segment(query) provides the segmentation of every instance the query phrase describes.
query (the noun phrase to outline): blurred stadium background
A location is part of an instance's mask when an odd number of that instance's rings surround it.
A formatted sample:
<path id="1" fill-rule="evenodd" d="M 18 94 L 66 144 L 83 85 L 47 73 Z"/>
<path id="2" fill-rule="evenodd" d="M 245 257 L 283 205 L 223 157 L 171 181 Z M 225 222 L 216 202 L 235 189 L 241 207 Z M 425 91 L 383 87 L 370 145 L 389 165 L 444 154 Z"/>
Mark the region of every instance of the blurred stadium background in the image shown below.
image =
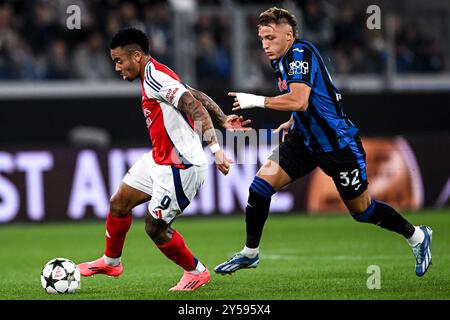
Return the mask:
<path id="1" fill-rule="evenodd" d="M 231 110 L 231 99 L 225 94 L 230 90 L 241 90 L 271 95 L 276 94 L 271 68 L 260 47 L 256 32 L 257 15 L 265 8 L 276 5 L 288 8 L 298 16 L 300 36 L 310 40 L 318 46 L 338 86 L 342 90 L 348 114 L 360 128 L 368 151 L 370 190 L 377 197 L 392 203 L 404 211 L 449 206 L 450 187 L 448 158 L 450 154 L 449 113 L 450 89 L 450 2 L 435 0 L 426 2 L 413 0 L 391 1 L 341 1 L 337 0 L 263 1 L 71 1 L 0 1 L 0 221 L 4 223 L 18 220 L 77 219 L 106 216 L 109 197 L 116 188 L 127 167 L 150 146 L 140 107 L 140 84 L 121 81 L 115 72 L 108 50 L 109 39 L 120 27 L 133 26 L 146 31 L 150 38 L 152 55 L 178 72 L 184 81 L 203 90 L 217 101 L 228 114 Z M 264 141 L 277 144 L 278 139 L 259 130 L 258 153 L 254 148 L 247 165 L 237 165 L 228 177 L 220 177 L 211 166 L 209 178 L 197 200 L 189 207 L 187 215 L 227 214 L 241 212 L 247 199 L 247 187 L 258 167 L 271 149 Z M 318 170 L 306 178 L 295 183 L 275 198 L 272 207 L 273 212 L 304 212 L 308 213 L 345 211 L 330 181 Z M 254 129 L 273 129 L 290 116 L 284 113 L 253 111 L 243 113 L 253 120 Z M 366 23 L 370 15 L 366 10 L 371 3 L 380 7 L 381 29 L 369 30 Z M 71 4 L 80 7 L 80 29 L 68 29 L 67 22 L 72 13 L 66 10 Z M 135 211 L 136 216 L 144 215 L 145 205 Z"/>
<path id="2" fill-rule="evenodd" d="M 423 222 L 419 214 L 428 215 L 440 208 L 441 231 L 448 230 L 450 198 L 450 40 L 450 2 L 446 0 L 421 1 L 417 0 L 319 0 L 273 1 L 205 0 L 132 1 L 100 0 L 0 1 L 0 223 L 5 242 L 14 231 L 18 240 L 24 233 L 19 222 L 102 220 L 107 216 L 110 195 L 115 191 L 124 173 L 150 145 L 141 106 L 140 84 L 124 82 L 114 71 L 108 47 L 110 37 L 122 27 L 133 26 L 144 30 L 150 38 L 151 55 L 177 72 L 185 82 L 204 91 L 218 102 L 227 114 L 231 112 L 231 100 L 227 95 L 227 91 L 238 90 L 269 95 L 276 95 L 272 70 L 260 47 L 256 31 L 257 16 L 263 10 L 275 5 L 291 10 L 297 17 L 300 35 L 318 46 L 343 97 L 347 112 L 361 130 L 368 158 L 369 191 L 375 196 L 406 212 L 418 211 L 414 222 Z M 247 145 L 229 152 L 237 157 L 244 152 L 251 159 L 245 164 L 235 165 L 227 177 L 218 174 L 212 164 L 205 185 L 183 216 L 198 216 L 215 223 L 209 216 L 236 215 L 237 231 L 228 230 L 230 238 L 244 231 L 242 215 L 248 195 L 248 187 L 256 171 L 278 140 L 269 131 L 289 118 L 289 114 L 254 110 L 243 114 L 252 120 L 254 129 L 259 129 L 258 145 Z M 290 217 L 325 214 L 345 215 L 345 210 L 330 179 L 317 169 L 307 177 L 294 183 L 275 196 L 271 208 L 273 216 L 289 213 Z M 366 26 L 368 5 L 377 5 L 381 11 L 381 29 L 371 30 Z M 80 7 L 81 29 L 69 29 L 67 8 L 72 5 Z M 75 258 L 86 259 L 83 253 L 96 253 L 86 247 L 74 251 Z M 143 217 L 146 207 L 142 205 L 133 211 L 135 218 Z M 37 240 L 40 230 L 45 233 L 49 225 L 34 224 Z M 98 250 L 103 244 L 101 221 L 98 225 Z M 225 252 L 213 254 L 218 263 L 226 256 Z M 50 254 L 47 259 L 41 257 L 37 266 L 54 257 Z"/>

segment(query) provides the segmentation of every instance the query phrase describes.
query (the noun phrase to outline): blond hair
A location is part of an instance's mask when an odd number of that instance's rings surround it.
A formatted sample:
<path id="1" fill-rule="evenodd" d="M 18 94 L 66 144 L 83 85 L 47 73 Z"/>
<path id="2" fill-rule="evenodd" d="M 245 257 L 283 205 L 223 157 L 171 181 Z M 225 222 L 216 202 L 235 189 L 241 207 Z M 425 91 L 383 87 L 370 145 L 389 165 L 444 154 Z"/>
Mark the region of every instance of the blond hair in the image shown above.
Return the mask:
<path id="1" fill-rule="evenodd" d="M 275 23 L 276 25 L 284 23 L 288 24 L 292 27 L 293 33 L 294 38 L 297 38 L 297 24 L 295 16 L 288 11 L 284 9 L 276 7 L 273 7 L 266 10 L 259 15 L 258 22 L 258 27 L 262 26 L 266 26 L 271 23 Z"/>

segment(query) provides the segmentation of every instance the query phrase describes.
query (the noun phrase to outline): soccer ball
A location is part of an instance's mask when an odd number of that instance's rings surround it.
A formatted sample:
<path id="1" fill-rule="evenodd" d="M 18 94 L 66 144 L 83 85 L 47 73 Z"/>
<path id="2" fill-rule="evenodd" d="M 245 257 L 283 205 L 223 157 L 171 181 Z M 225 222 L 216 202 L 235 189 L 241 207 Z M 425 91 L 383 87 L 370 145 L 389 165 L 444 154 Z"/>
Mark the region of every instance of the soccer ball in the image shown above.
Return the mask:
<path id="1" fill-rule="evenodd" d="M 69 259 L 63 258 L 55 258 L 46 263 L 41 273 L 41 282 L 42 286 L 47 293 L 51 294 L 55 294 L 72 293 L 80 287 L 80 273 L 75 263 Z"/>

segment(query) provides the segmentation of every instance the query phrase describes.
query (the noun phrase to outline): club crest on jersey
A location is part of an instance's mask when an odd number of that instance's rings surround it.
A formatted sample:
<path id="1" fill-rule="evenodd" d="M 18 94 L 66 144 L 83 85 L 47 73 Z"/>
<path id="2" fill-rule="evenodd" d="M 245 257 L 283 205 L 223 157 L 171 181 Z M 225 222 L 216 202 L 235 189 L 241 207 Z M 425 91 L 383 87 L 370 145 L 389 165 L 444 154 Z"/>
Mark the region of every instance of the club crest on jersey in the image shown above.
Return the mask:
<path id="1" fill-rule="evenodd" d="M 299 61 L 297 60 L 290 63 L 289 64 L 290 69 L 289 70 L 288 75 L 292 76 L 293 75 L 303 74 L 304 75 L 308 73 L 309 71 L 309 63 L 305 61 Z"/>
<path id="2" fill-rule="evenodd" d="M 287 90 L 287 84 L 286 80 L 282 80 L 281 78 L 278 78 L 278 87 L 280 91 L 284 91 Z"/>

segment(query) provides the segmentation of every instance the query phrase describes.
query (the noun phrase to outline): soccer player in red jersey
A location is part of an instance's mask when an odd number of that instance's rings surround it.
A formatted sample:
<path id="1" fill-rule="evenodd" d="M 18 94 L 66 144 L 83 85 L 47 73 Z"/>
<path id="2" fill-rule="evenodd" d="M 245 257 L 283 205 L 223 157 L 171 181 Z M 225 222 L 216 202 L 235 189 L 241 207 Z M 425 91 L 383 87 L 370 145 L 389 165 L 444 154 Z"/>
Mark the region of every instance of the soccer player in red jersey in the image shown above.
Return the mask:
<path id="1" fill-rule="evenodd" d="M 127 28 L 119 31 L 111 40 L 110 51 L 116 70 L 124 80 L 132 81 L 139 77 L 142 83 L 142 107 L 152 144 L 152 151 L 142 156 L 132 167 L 125 176 L 117 191 L 111 198 L 110 209 L 106 222 L 106 243 L 104 255 L 95 261 L 78 264 L 82 276 L 101 274 L 118 277 L 123 271 L 121 257 L 126 235 L 131 225 L 132 219 L 131 209 L 138 205 L 150 200 L 145 220 L 145 231 L 163 254 L 185 270 L 180 282 L 169 290 L 173 291 L 192 291 L 209 282 L 210 274 L 207 268 L 193 255 L 182 237 L 170 224 L 189 204 L 205 180 L 207 169 L 207 162 L 198 132 L 199 130 L 214 156 L 216 166 L 222 174 L 226 175 L 230 168 L 231 160 L 226 157 L 218 142 L 210 115 L 223 127 L 232 131 L 245 131 L 251 129 L 244 126 L 251 122 L 235 115 L 226 116 L 213 100 L 205 94 L 182 83 L 178 75 L 168 67 L 156 61 L 149 53 L 148 39 L 142 31 L 132 28 Z"/>

